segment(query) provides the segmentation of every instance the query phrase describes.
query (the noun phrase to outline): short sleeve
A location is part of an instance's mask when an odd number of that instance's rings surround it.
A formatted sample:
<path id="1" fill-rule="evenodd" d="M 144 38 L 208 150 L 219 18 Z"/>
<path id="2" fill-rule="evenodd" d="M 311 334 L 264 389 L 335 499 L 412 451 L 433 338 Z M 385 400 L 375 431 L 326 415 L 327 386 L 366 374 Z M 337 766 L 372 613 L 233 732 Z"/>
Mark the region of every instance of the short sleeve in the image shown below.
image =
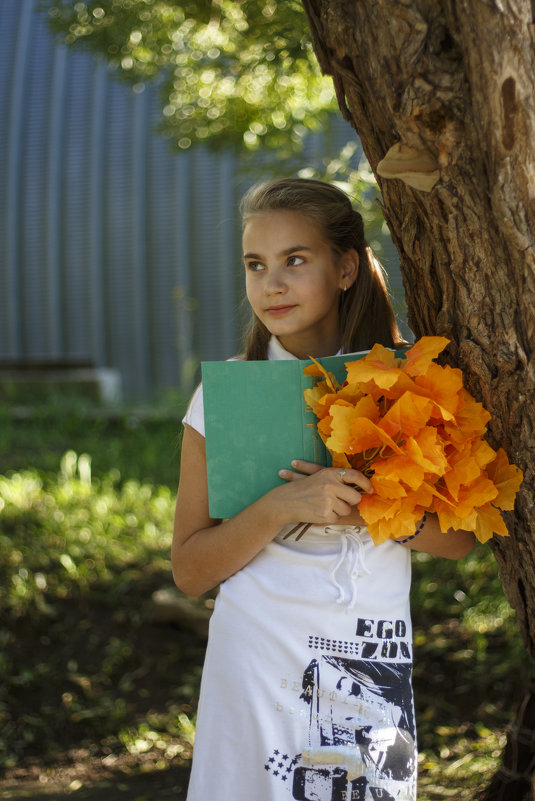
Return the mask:
<path id="1" fill-rule="evenodd" d="M 205 435 L 204 413 L 203 400 L 203 393 L 202 384 L 199 384 L 192 396 L 185 415 L 182 421 L 184 424 L 188 424 L 204 437 Z"/>

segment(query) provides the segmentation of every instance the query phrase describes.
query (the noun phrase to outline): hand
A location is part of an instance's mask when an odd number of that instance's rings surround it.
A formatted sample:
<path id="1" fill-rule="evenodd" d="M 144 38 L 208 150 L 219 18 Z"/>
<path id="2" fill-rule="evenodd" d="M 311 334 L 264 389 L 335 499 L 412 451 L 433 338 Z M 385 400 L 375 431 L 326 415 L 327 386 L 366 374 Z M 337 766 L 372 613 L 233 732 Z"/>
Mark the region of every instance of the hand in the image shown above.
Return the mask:
<path id="1" fill-rule="evenodd" d="M 334 468 L 324 468 L 316 464 L 296 459 L 292 464 L 296 471 L 284 469 L 279 472 L 280 477 L 288 482 L 287 486 L 280 487 L 273 491 L 278 494 L 279 500 L 285 504 L 289 522 L 299 521 L 320 524 L 328 524 L 347 523 L 353 525 L 362 525 L 362 519 L 355 508 L 362 498 L 363 492 L 374 492 L 371 483 L 360 471 L 349 468 L 344 471 Z"/>

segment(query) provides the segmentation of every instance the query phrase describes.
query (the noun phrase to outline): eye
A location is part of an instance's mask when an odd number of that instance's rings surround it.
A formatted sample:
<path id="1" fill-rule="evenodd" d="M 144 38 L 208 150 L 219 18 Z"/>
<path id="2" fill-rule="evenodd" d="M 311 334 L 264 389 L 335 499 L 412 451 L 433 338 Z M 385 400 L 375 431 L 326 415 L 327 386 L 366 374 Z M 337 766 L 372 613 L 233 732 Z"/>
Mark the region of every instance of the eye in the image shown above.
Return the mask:
<path id="1" fill-rule="evenodd" d="M 291 266 L 298 266 L 303 263 L 304 263 L 304 258 L 300 256 L 296 255 L 293 255 L 288 258 L 288 265 Z"/>
<path id="2" fill-rule="evenodd" d="M 262 270 L 263 269 L 263 265 L 261 262 L 257 261 L 246 261 L 245 264 L 246 270 L 253 272 L 258 272 Z"/>

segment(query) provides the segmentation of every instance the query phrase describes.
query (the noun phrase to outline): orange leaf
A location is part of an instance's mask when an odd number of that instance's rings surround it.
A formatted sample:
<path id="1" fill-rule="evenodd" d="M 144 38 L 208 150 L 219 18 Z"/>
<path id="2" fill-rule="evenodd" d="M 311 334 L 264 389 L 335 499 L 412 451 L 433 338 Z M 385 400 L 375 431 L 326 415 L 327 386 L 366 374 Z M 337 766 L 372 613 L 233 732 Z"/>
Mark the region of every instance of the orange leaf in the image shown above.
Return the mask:
<path id="1" fill-rule="evenodd" d="M 415 378 L 415 392 L 429 398 L 434 402 L 436 409 L 433 416 L 439 416 L 446 420 L 451 420 L 463 402 L 460 393 L 463 388 L 462 374 L 460 370 L 451 368 L 447 365 L 443 367 L 432 362 L 428 366 L 425 373 Z"/>
<path id="2" fill-rule="evenodd" d="M 424 374 L 427 370 L 430 364 L 444 349 L 451 341 L 444 337 L 424 336 L 417 341 L 405 354 L 406 359 L 403 361 L 402 368 L 407 375 L 414 376 L 418 376 Z"/>
<path id="3" fill-rule="evenodd" d="M 318 419 L 317 430 L 331 454 L 333 466 L 360 469 L 371 477 L 375 492 L 363 497 L 359 508 L 376 545 L 388 538 L 411 535 L 424 511 L 436 511 L 442 529 L 464 529 L 473 531 L 483 543 L 495 533 L 506 536 L 507 531 L 499 509 L 511 509 L 523 477 L 520 469 L 510 464 L 503 449 L 496 453 L 482 438 L 491 415 L 463 388 L 461 371 L 432 362 L 448 343 L 444 337 L 423 337 L 407 353 L 407 359 L 398 359 L 395 354 L 378 344 L 362 359 L 346 363 L 347 379 L 342 386 L 315 360 L 304 372 L 320 379 L 314 388 L 305 392 L 306 401 Z"/>
<path id="4" fill-rule="evenodd" d="M 390 388 L 399 380 L 401 372 L 399 366 L 400 359 L 396 358 L 394 353 L 379 344 L 375 344 L 369 353 L 363 358 L 350 362 L 346 363 L 347 377 L 348 384 L 359 383 L 373 381 L 379 388 Z"/>
<path id="5" fill-rule="evenodd" d="M 469 440 L 463 443 L 463 447 L 450 453 L 448 461 L 450 468 L 443 477 L 449 491 L 454 498 L 458 499 L 460 487 L 471 485 L 484 470 L 485 466 L 495 458 L 496 453 L 485 440 Z"/>
<path id="6" fill-rule="evenodd" d="M 444 428 L 445 432 L 451 441 L 457 444 L 461 444 L 467 439 L 475 437 L 477 435 L 481 436 L 485 432 L 486 426 L 491 417 L 488 411 L 470 395 L 464 388 L 460 393 L 460 397 L 462 402 L 455 416 L 455 421 L 445 423 Z"/>
<path id="7" fill-rule="evenodd" d="M 331 453 L 332 459 L 332 467 L 338 468 L 342 468 L 347 469 L 352 467 L 352 466 L 347 457 L 344 453 Z"/>
<path id="8" fill-rule="evenodd" d="M 453 498 L 457 501 L 459 494 L 459 490 L 462 485 L 470 485 L 481 473 L 481 468 L 475 459 L 468 454 L 458 461 L 455 466 L 444 475 L 444 480 L 447 487 Z"/>
<path id="9" fill-rule="evenodd" d="M 427 370 L 431 363 L 444 349 L 449 344 L 450 340 L 445 337 L 421 337 L 409 350 L 405 352 L 405 359 L 402 366 L 403 372 L 412 376 L 423 375 Z"/>
<path id="10" fill-rule="evenodd" d="M 498 490 L 492 481 L 482 473 L 470 486 L 465 486 L 460 488 L 456 505 L 456 509 L 458 516 L 462 519 L 468 516 L 474 508 L 479 508 L 490 502 L 494 501 L 498 494 Z"/>
<path id="11" fill-rule="evenodd" d="M 338 403 L 331 405 L 331 435 L 325 446 L 330 450 L 344 452 L 348 455 L 358 453 L 371 448 L 382 447 L 385 443 L 396 449 L 397 444 L 368 417 L 362 416 L 362 412 L 378 417 L 378 412 L 372 398 L 368 396 L 359 402 L 354 409 Z"/>
<path id="12" fill-rule="evenodd" d="M 448 466 L 448 461 L 444 446 L 445 444 L 437 428 L 430 426 L 426 426 L 413 438 L 420 449 L 423 455 L 434 467 L 433 472 L 438 475 L 443 475 Z"/>
<path id="13" fill-rule="evenodd" d="M 331 404 L 340 402 L 341 404 L 345 403 L 354 406 L 363 398 L 363 393 L 359 391 L 356 385 L 345 385 L 335 393 L 328 392 L 321 397 L 317 402 L 317 409 L 316 416 L 320 418 L 324 417 L 330 414 Z"/>
<path id="14" fill-rule="evenodd" d="M 335 397 L 328 389 L 325 382 L 320 382 L 312 388 L 308 388 L 304 390 L 304 396 L 306 404 L 309 406 L 317 418 L 321 419 L 329 413 L 329 409 L 328 405 L 321 402 L 323 398 L 327 395 L 331 397 Z"/>
<path id="15" fill-rule="evenodd" d="M 468 515 L 461 517 L 456 514 L 456 508 L 452 505 L 438 500 L 434 502 L 434 508 L 437 514 L 441 531 L 446 533 L 449 529 L 474 531 L 476 523 L 477 513 L 473 508 Z"/>
<path id="16" fill-rule="evenodd" d="M 440 449 L 432 451 L 428 448 L 425 453 L 417 438 L 409 437 L 403 446 L 406 454 L 417 464 L 429 473 L 437 475 L 442 475 L 447 464 L 444 456 L 440 454 Z"/>
<path id="17" fill-rule="evenodd" d="M 318 432 L 324 443 L 325 443 L 330 436 L 331 430 L 332 416 L 326 416 L 318 422 L 317 426 Z"/>
<path id="18" fill-rule="evenodd" d="M 521 469 L 514 465 L 510 464 L 507 455 L 501 447 L 497 452 L 495 460 L 489 464 L 487 468 L 487 474 L 498 490 L 498 494 L 493 503 L 496 506 L 503 510 L 512 510 L 514 506 L 515 497 L 523 480 L 523 473 Z"/>
<path id="19" fill-rule="evenodd" d="M 372 477 L 371 482 L 374 489 L 374 493 L 379 497 L 387 499 L 394 499 L 406 497 L 407 493 L 397 478 L 393 480 L 380 475 L 376 471 Z"/>
<path id="20" fill-rule="evenodd" d="M 393 504 L 392 500 L 383 498 L 374 493 L 372 494 L 364 494 L 359 504 L 359 511 L 368 526 L 372 525 L 380 519 L 388 514 L 392 508 Z"/>
<path id="21" fill-rule="evenodd" d="M 411 490 L 417 490 L 421 485 L 424 480 L 425 474 L 423 468 L 415 463 L 407 455 L 394 455 L 390 457 L 377 460 L 374 464 L 375 476 L 387 478 L 395 478 L 403 481 Z"/>
<path id="22" fill-rule="evenodd" d="M 384 416 L 380 424 L 383 429 L 392 437 L 396 436 L 400 434 L 405 438 L 416 434 L 424 427 L 429 419 L 433 403 L 430 399 L 415 394 L 411 392 L 405 392 L 398 400 L 397 399 Z"/>
<path id="23" fill-rule="evenodd" d="M 478 511 L 474 532 L 478 540 L 483 543 L 492 537 L 494 533 L 503 536 L 509 536 L 508 530 L 498 509 L 491 504 L 487 504 L 476 511 Z"/>
<path id="24" fill-rule="evenodd" d="M 422 507 L 418 506 L 414 498 L 409 497 L 391 500 L 378 498 L 373 495 L 365 495 L 359 505 L 359 510 L 366 524 L 371 537 L 376 545 L 380 544 L 390 538 L 396 538 L 410 535 L 414 532 L 425 511 Z"/>
<path id="25" fill-rule="evenodd" d="M 402 451 L 396 442 L 383 430 L 377 425 L 367 418 L 361 417 L 352 422 L 351 429 L 351 438 L 349 448 L 346 452 L 353 453 L 358 453 L 377 448 L 381 449 L 384 445 L 390 447 L 395 453 L 402 454 Z"/>
<path id="26" fill-rule="evenodd" d="M 474 440 L 471 444 L 471 452 L 476 461 L 481 468 L 485 468 L 491 462 L 495 459 L 496 453 L 490 445 L 484 440 Z"/>
<path id="27" fill-rule="evenodd" d="M 442 493 L 437 490 L 436 487 L 427 482 L 424 481 L 418 491 L 417 496 L 419 504 L 425 507 L 429 507 L 434 503 L 441 502 L 447 505 L 453 505 L 449 499 Z"/>
<path id="28" fill-rule="evenodd" d="M 312 357 L 309 357 L 314 364 L 304 367 L 304 373 L 311 376 L 316 377 L 322 376 L 329 389 L 333 392 L 336 392 L 340 386 L 333 374 L 328 372 L 321 364 Z"/>
<path id="29" fill-rule="evenodd" d="M 380 413 L 371 397 L 366 396 L 354 406 L 343 400 L 337 401 L 330 406 L 330 436 L 325 446 L 331 451 L 350 453 L 359 452 L 364 449 L 353 447 L 354 437 L 352 432 L 355 421 L 363 420 L 367 423 L 371 422 L 370 418 L 378 419 Z"/>

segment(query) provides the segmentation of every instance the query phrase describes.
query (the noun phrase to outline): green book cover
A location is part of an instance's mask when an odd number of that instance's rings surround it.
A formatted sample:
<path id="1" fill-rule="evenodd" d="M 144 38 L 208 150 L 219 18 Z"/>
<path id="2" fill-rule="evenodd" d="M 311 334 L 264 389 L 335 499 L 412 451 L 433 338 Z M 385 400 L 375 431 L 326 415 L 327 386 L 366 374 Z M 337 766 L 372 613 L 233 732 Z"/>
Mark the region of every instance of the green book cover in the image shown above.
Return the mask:
<path id="1" fill-rule="evenodd" d="M 214 518 L 230 518 L 283 481 L 278 475 L 279 469 L 291 467 L 291 460 L 295 458 L 330 466 L 330 458 L 316 430 L 317 417 L 305 406 L 303 391 L 314 385 L 314 379 L 304 374 L 304 368 L 313 362 L 309 360 L 252 361 L 202 362 L 202 371 L 210 516 Z M 317 360 L 342 383 L 346 379 L 345 363 L 365 356 L 369 351 L 322 358 Z"/>

